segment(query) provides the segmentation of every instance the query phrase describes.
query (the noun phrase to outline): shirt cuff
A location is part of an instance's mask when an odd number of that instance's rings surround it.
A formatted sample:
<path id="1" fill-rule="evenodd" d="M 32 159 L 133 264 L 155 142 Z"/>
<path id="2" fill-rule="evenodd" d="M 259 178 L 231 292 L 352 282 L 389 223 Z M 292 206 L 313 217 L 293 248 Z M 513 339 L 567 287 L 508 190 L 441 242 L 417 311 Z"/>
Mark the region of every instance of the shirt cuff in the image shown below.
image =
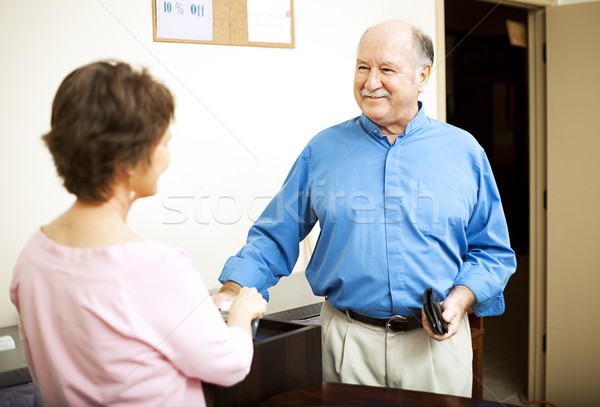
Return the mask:
<path id="1" fill-rule="evenodd" d="M 223 284 L 228 281 L 233 281 L 239 284 L 243 287 L 255 287 L 267 302 L 269 299 L 268 289 L 270 286 L 262 273 L 250 262 L 244 261 L 243 259 L 234 256 L 228 259 L 225 264 L 223 270 L 218 279 Z"/>
<path id="2" fill-rule="evenodd" d="M 502 286 L 485 270 L 475 265 L 464 263 L 453 285 L 463 285 L 469 288 L 475 296 L 476 302 L 473 306 L 473 310 L 477 316 L 490 316 L 499 315 L 503 313 L 505 309 L 505 305 Z"/>
<path id="3" fill-rule="evenodd" d="M 495 297 L 491 298 L 484 302 L 476 302 L 472 307 L 474 312 L 476 316 L 480 317 L 501 315 L 505 310 L 505 304 L 503 294 L 500 294 Z"/>

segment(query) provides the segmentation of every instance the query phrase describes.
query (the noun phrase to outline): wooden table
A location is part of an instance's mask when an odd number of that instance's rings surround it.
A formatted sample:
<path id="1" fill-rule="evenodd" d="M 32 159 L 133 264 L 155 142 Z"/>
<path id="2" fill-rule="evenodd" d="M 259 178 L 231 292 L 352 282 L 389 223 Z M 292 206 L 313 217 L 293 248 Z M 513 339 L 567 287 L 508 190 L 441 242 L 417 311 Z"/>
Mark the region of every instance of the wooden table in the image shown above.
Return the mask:
<path id="1" fill-rule="evenodd" d="M 510 407 L 506 404 L 460 397 L 415 391 L 358 385 L 322 382 L 286 392 L 273 397 L 260 404 L 259 407 L 292 407 L 301 406 L 305 407 L 328 406 L 374 406 L 435 407 L 497 407 L 501 406 Z"/>

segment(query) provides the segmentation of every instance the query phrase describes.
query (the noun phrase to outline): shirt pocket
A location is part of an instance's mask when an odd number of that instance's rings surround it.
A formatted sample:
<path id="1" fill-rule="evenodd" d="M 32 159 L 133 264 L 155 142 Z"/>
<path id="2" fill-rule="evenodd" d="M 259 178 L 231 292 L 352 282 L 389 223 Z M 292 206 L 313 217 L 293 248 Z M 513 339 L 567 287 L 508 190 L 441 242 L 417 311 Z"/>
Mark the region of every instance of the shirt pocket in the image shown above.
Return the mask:
<path id="1" fill-rule="evenodd" d="M 448 232 L 448 220 L 444 213 L 444 207 L 442 204 L 442 192 L 433 187 L 433 183 L 428 178 L 418 179 L 416 203 L 416 223 L 419 230 L 423 233 L 427 235 L 446 236 Z"/>

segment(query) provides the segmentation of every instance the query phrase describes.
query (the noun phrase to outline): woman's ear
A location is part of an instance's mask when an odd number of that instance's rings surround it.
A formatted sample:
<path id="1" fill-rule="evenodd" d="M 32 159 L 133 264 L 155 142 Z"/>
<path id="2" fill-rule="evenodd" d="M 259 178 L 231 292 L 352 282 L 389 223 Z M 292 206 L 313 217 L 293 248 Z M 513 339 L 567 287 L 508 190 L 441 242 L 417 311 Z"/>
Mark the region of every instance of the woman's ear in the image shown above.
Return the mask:
<path id="1" fill-rule="evenodd" d="M 134 172 L 134 168 L 129 168 L 129 166 L 117 166 L 115 170 L 115 181 L 118 182 L 129 182 L 129 179 L 133 177 L 132 176 Z"/>

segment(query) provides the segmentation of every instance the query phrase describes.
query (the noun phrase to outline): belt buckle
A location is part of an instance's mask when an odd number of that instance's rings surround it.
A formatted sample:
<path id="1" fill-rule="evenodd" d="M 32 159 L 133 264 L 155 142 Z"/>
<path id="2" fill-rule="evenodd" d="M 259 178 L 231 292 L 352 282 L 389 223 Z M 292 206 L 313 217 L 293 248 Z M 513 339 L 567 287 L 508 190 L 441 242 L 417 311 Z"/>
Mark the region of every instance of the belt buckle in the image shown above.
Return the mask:
<path id="1" fill-rule="evenodd" d="M 392 333 L 403 333 L 406 331 L 394 331 L 391 326 L 392 321 L 406 321 L 407 319 L 406 317 L 399 315 L 394 315 L 387 319 L 386 324 L 386 331 Z"/>

